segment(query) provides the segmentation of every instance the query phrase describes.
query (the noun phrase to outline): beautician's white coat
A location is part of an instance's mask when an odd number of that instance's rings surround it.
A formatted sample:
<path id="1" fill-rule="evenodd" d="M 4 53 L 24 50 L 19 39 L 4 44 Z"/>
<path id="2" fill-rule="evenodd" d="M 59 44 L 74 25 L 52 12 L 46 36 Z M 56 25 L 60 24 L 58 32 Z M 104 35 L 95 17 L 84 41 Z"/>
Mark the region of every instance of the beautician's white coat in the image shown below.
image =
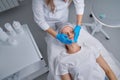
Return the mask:
<path id="1" fill-rule="evenodd" d="M 55 24 L 57 22 L 63 22 L 67 21 L 68 17 L 68 10 L 69 2 L 68 4 L 69 0 L 66 1 L 68 2 L 66 2 L 63 0 L 53 0 L 55 5 L 55 10 L 53 14 L 50 9 L 47 5 L 46 6 L 45 0 L 33 0 L 32 5 L 33 5 L 32 10 L 33 8 L 34 18 L 35 21 L 39 26 L 40 27 L 44 30 L 46 30 L 50 27 L 54 27 L 49 25 L 51 24 Z M 76 14 L 83 14 L 84 10 L 84 0 L 73 0 L 73 1 L 75 5 L 76 10 Z"/>

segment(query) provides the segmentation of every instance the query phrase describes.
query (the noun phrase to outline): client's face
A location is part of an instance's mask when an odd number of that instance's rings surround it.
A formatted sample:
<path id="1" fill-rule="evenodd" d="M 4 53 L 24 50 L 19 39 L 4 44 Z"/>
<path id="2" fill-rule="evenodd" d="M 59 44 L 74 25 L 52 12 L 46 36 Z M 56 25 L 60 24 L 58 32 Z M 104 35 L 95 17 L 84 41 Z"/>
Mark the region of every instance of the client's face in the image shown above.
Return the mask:
<path id="1" fill-rule="evenodd" d="M 63 33 L 67 35 L 68 35 L 69 39 L 74 40 L 74 33 L 73 28 L 70 27 L 70 26 L 66 26 L 60 31 Z"/>

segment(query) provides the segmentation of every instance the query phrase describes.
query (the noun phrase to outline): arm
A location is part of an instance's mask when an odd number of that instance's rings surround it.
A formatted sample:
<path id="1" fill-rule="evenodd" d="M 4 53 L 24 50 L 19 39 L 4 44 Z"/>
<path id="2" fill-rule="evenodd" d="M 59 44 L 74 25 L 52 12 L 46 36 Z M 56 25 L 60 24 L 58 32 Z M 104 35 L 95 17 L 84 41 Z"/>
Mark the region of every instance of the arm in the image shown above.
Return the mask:
<path id="1" fill-rule="evenodd" d="M 77 20 L 76 24 L 79 25 L 83 24 L 82 23 L 82 17 L 83 15 L 78 14 L 77 16 Z"/>
<path id="2" fill-rule="evenodd" d="M 74 29 L 75 36 L 74 37 L 74 42 L 77 42 L 78 38 L 80 32 L 81 26 L 80 26 L 82 22 L 82 18 L 84 11 L 84 0 L 73 0 L 75 6 L 76 12 L 76 16 L 77 14 L 76 19 L 77 19 L 76 22 L 77 20 L 76 24 L 77 24 L 75 28 Z"/>
<path id="3" fill-rule="evenodd" d="M 49 28 L 50 28 L 50 27 L 46 21 L 45 18 L 44 13 L 45 15 L 44 10 L 44 6 L 43 8 L 44 4 L 44 1 L 42 0 L 32 0 L 32 8 L 34 16 L 34 19 L 36 23 L 37 23 L 39 27 L 45 31 L 46 30 Z"/>
<path id="4" fill-rule="evenodd" d="M 57 35 L 57 33 L 54 29 L 50 28 L 50 27 L 46 21 L 44 17 L 44 6 L 43 8 L 44 4 L 44 1 L 42 0 L 33 0 L 32 5 L 32 7 L 34 15 L 34 19 L 35 21 L 41 28 L 42 29 L 47 32 L 55 38 L 56 38 L 60 41 L 65 44 L 71 44 L 72 43 L 72 39 L 71 41 L 67 36 L 67 35 L 63 34 L 59 34 L 59 32 Z"/>
<path id="5" fill-rule="evenodd" d="M 57 34 L 56 31 L 51 28 L 50 27 L 46 21 L 44 17 L 44 13 L 43 9 L 44 11 L 43 4 L 44 4 L 42 0 L 33 0 L 32 5 L 32 7 L 34 15 L 34 19 L 36 23 L 37 23 L 40 28 L 41 26 L 41 30 L 42 29 L 50 34 L 54 37 L 56 37 Z"/>
<path id="6" fill-rule="evenodd" d="M 57 33 L 56 31 L 51 28 L 48 28 L 46 31 L 54 37 L 56 37 Z"/>
<path id="7" fill-rule="evenodd" d="M 68 72 L 67 74 L 61 75 L 61 80 L 72 80 L 70 74 Z"/>
<path id="8" fill-rule="evenodd" d="M 77 23 L 75 24 L 77 24 L 75 28 L 74 29 L 74 34 L 75 34 L 74 38 L 74 42 L 77 42 L 80 32 L 81 28 L 81 26 L 80 26 L 82 22 L 82 15 L 77 15 Z"/>
<path id="9" fill-rule="evenodd" d="M 77 20 L 76 24 L 78 25 L 81 25 L 82 21 L 82 17 L 84 12 L 84 0 L 73 0 L 75 6 L 76 12 L 76 16 L 77 14 L 76 18 L 77 19 L 76 22 Z"/>
<path id="10" fill-rule="evenodd" d="M 106 62 L 101 55 L 97 58 L 97 62 L 102 68 L 105 72 L 109 79 L 110 80 L 117 80 L 116 76 L 115 75 L 109 66 Z"/>

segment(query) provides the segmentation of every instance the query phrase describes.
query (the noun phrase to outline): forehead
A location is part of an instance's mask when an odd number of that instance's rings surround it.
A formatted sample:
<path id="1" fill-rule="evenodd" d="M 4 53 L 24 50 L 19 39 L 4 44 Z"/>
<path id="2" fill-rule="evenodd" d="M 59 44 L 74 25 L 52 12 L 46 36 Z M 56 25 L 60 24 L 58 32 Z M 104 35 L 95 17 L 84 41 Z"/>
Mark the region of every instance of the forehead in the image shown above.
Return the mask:
<path id="1" fill-rule="evenodd" d="M 61 31 L 62 32 L 73 31 L 73 28 L 69 26 L 65 26 Z"/>

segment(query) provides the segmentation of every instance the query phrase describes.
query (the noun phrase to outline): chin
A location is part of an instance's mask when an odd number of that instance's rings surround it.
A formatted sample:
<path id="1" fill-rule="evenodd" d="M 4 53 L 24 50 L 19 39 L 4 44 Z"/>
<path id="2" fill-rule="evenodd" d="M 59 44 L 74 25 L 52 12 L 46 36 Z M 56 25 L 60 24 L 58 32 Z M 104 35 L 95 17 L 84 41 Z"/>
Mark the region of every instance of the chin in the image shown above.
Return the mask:
<path id="1" fill-rule="evenodd" d="M 69 38 L 70 40 L 74 40 L 74 38 Z"/>
<path id="2" fill-rule="evenodd" d="M 70 39 L 73 40 L 74 40 L 74 38 Z"/>

